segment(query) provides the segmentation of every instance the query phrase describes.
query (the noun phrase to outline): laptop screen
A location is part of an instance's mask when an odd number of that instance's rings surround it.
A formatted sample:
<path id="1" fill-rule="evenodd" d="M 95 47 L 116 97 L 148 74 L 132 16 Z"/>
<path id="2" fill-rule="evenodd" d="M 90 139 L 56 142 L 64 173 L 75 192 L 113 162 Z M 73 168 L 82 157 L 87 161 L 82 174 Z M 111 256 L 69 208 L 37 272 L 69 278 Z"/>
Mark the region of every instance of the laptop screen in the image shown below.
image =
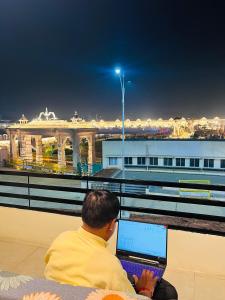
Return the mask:
<path id="1" fill-rule="evenodd" d="M 117 250 L 132 252 L 153 256 L 157 257 L 166 258 L 167 253 L 167 228 L 163 225 L 144 223 L 140 222 L 123 220 L 119 220 L 118 230 L 117 245 Z"/>

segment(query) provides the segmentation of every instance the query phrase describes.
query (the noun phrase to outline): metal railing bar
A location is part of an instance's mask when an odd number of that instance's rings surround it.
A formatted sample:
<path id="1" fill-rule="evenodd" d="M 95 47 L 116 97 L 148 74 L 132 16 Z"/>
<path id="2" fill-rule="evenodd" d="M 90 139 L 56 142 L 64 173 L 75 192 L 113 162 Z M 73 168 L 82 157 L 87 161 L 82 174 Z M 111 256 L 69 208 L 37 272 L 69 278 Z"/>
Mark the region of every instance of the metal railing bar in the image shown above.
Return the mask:
<path id="1" fill-rule="evenodd" d="M 0 174 L 7 175 L 12 175 L 21 176 L 25 177 L 24 176 L 37 177 L 49 178 L 68 179 L 75 180 L 73 179 L 82 180 L 83 178 L 83 176 L 76 175 L 70 174 L 72 175 L 55 174 L 37 173 L 30 172 L 24 171 L 16 171 L 12 170 L 12 171 L 7 170 L 9 171 L 0 170 Z"/>
<path id="2" fill-rule="evenodd" d="M 212 206 L 225 207 L 225 201 L 215 200 L 211 200 L 199 198 L 191 198 L 176 196 L 159 195 L 151 194 L 141 194 L 129 193 L 125 193 L 113 192 L 118 196 L 120 196 L 130 198 L 140 199 L 140 201 L 143 200 L 149 200 L 167 202 L 171 202 L 189 204 L 195 204 L 199 205 Z"/>
<path id="3" fill-rule="evenodd" d="M 30 184 L 30 188 L 33 189 L 52 190 L 57 191 L 74 192 L 86 193 L 87 189 L 85 188 L 72 187 L 56 186 L 39 185 L 37 184 Z"/>
<path id="4" fill-rule="evenodd" d="M 0 196 L 10 198 L 16 198 L 20 199 L 29 200 L 29 197 L 31 197 L 27 194 L 18 194 L 14 193 L 0 192 Z"/>
<path id="5" fill-rule="evenodd" d="M 17 194 L 0 192 L 0 196 L 10 198 L 15 198 L 27 200 L 32 200 L 46 202 L 52 202 L 60 204 L 67 204 L 82 205 L 83 203 L 83 201 L 79 200 L 63 199 L 59 198 L 48 197 L 31 195 Z M 1 206 L 1 202 L 0 204 Z"/>
<path id="6" fill-rule="evenodd" d="M 78 205 L 83 205 L 83 201 L 79 200 L 62 199 L 56 198 L 47 197 L 35 196 L 31 195 L 30 197 L 31 201 L 34 201 L 49 202 L 61 204 L 65 204 Z"/>
<path id="7" fill-rule="evenodd" d="M 88 181 L 95 181 L 120 183 L 125 183 L 133 185 L 148 186 L 154 186 L 167 187 L 182 188 L 186 188 L 200 190 L 210 190 L 221 191 L 225 191 L 225 185 L 214 185 L 204 184 L 184 183 L 173 182 L 161 181 L 156 181 L 136 180 L 125 179 L 105 178 L 97 177 L 93 177 L 88 179 L 90 180 Z M 85 179 L 84 177 L 83 180 Z"/>
<path id="8" fill-rule="evenodd" d="M 59 191 L 72 192 L 76 192 L 85 193 L 87 189 L 75 187 L 69 187 L 49 185 L 35 184 L 22 183 L 8 182 L 0 181 L 0 186 L 9 186 L 25 188 L 36 189 L 52 190 Z"/>
<path id="9" fill-rule="evenodd" d="M 151 214 L 163 215 L 168 216 L 181 217 L 194 219 L 211 221 L 224 222 L 225 222 L 225 217 L 214 215 L 209 215 L 193 213 L 183 212 L 179 211 L 165 210 L 148 208 L 140 207 L 135 207 L 121 206 L 120 210 L 127 211 L 140 213 Z"/>
<path id="10" fill-rule="evenodd" d="M 29 211 L 30 207 L 29 206 L 21 204 L 22 205 L 12 204 L 0 203 L 0 207 L 4 207 L 15 208 L 19 208 L 28 209 Z"/>
<path id="11" fill-rule="evenodd" d="M 175 196 L 148 194 L 149 195 L 144 194 L 126 193 L 115 192 L 113 193 L 119 197 L 124 197 L 137 199 L 142 200 L 152 201 L 171 202 L 176 203 L 193 204 L 206 206 L 225 207 L 225 201 L 215 200 L 202 199 L 196 198 L 190 198 Z M 85 194 L 86 192 L 92 190 L 90 189 L 83 188 L 79 188 L 73 187 L 75 188 L 68 187 L 50 186 L 34 184 L 30 184 L 29 187 L 31 189 L 37 189 L 46 190 L 59 191 L 79 193 Z M 21 183 L 7 182 L 7 184 L 2 184 L 5 183 L 0 181 L 0 186 L 11 186 L 24 188 L 28 188 L 28 184 L 26 183 Z M 0 196 L 10 197 L 17 198 L 22 198 L 21 194 L 11 193 L 0 192 Z M 25 199 L 29 199 L 29 197 L 24 194 L 23 193 Z M 63 200 L 62 198 L 62 202 L 63 204 Z"/>
<path id="12" fill-rule="evenodd" d="M 14 182 L 4 181 L 0 181 L 0 186 L 8 186 L 19 187 L 28 188 L 28 183 L 20 183 Z"/>
<path id="13" fill-rule="evenodd" d="M 115 195 L 119 197 L 126 197 L 129 195 L 130 198 L 135 198 L 139 199 L 140 201 L 143 199 L 149 201 L 157 201 L 178 203 L 191 204 L 201 205 L 208 206 L 225 207 L 225 201 L 208 200 L 198 199 L 194 199 L 184 198 L 180 200 L 180 198 L 176 197 L 160 196 L 156 199 L 154 195 L 152 197 L 148 195 L 147 194 L 145 198 L 140 197 L 140 195 L 132 195 L 132 197 L 130 197 L 130 194 L 121 193 L 115 192 Z M 25 199 L 29 200 L 29 198 L 32 200 L 36 200 L 45 202 L 53 202 L 65 204 L 75 204 L 75 202 L 73 201 L 81 201 L 82 204 L 82 200 L 73 200 L 62 198 L 57 198 L 42 196 L 38 196 L 26 194 L 20 194 L 4 192 L 0 192 L 0 196 L 10 198 L 14 198 Z M 88 190 L 84 189 L 83 188 L 82 192 L 84 195 L 87 191 Z M 57 199 L 55 201 L 51 200 L 53 199 Z M 80 188 L 79 191 L 81 193 Z"/>
<path id="14" fill-rule="evenodd" d="M 217 216 L 215 215 L 201 214 L 186 212 L 177 211 L 169 210 L 156 209 L 141 207 L 136 207 L 124 206 L 122 204 L 120 210 L 140 213 L 153 214 L 171 216 L 180 217 L 200 219 L 205 220 L 212 221 L 225 222 L 225 217 Z M 15 195 L 16 194 L 4 193 L 0 193 L 0 196 L 17 198 L 20 199 L 31 200 L 45 202 L 49 202 L 61 204 L 82 205 L 83 201 L 78 200 L 62 199 L 47 197 L 23 195 L 19 194 Z M 3 205 L 7 207 L 7 204 Z M 9 206 L 13 206 L 10 203 Z M 2 203 L 0 203 L 1 207 Z"/>
<path id="15" fill-rule="evenodd" d="M 81 216 L 81 212 L 77 212 L 72 210 L 52 209 L 54 208 L 35 207 L 31 207 L 23 205 L 7 204 L 1 203 L 0 206 L 5 207 L 20 209 L 27 210 L 43 212 L 56 214 L 63 215 L 76 216 L 80 217 Z"/>
<path id="16" fill-rule="evenodd" d="M 34 177 L 53 178 L 73 180 L 82 180 L 86 181 L 87 180 L 95 182 L 95 181 L 102 182 L 125 183 L 134 185 L 153 186 L 168 187 L 183 188 L 187 188 L 199 190 L 199 189 L 208 190 L 221 191 L 225 191 L 225 185 L 217 185 L 205 184 L 187 183 L 183 183 L 164 181 L 158 181 L 140 180 L 112 178 L 99 177 L 87 176 L 71 175 L 51 174 L 33 173 L 29 172 L 7 171 L 0 171 L 0 174 L 10 175 L 27 176 Z"/>
<path id="17" fill-rule="evenodd" d="M 134 212 L 141 213 L 163 215 L 168 216 L 181 217 L 194 219 L 203 220 L 215 221 L 224 223 L 225 221 L 225 217 L 216 216 L 200 214 L 193 213 L 179 212 L 168 210 L 153 209 L 149 208 L 137 207 L 133 207 L 133 208 L 125 206 L 121 206 L 121 210 L 124 211 Z M 21 204 L 22 205 L 0 203 L 0 206 L 9 207 L 20 208 L 22 207 L 26 209 L 39 210 L 51 212 L 55 212 L 63 214 L 66 210 L 69 215 L 70 211 L 73 215 L 73 211 L 72 209 L 64 210 L 60 209 L 48 208 L 40 207 L 42 208 L 31 206 L 31 207 Z"/>

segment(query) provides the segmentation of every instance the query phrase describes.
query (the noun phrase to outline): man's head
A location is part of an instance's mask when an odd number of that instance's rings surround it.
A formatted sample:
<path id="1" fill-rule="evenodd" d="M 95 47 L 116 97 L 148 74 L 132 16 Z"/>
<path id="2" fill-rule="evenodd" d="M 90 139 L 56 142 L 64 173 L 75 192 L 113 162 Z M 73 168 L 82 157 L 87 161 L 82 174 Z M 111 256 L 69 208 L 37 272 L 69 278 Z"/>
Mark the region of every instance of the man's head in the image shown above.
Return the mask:
<path id="1" fill-rule="evenodd" d="M 82 219 L 87 230 L 87 226 L 90 232 L 96 233 L 99 232 L 99 235 L 103 237 L 107 241 L 112 235 L 115 229 L 115 225 L 116 219 L 118 215 L 120 206 L 118 198 L 112 193 L 106 190 L 94 190 L 96 191 L 91 191 L 87 193 L 84 199 L 82 210 Z"/>

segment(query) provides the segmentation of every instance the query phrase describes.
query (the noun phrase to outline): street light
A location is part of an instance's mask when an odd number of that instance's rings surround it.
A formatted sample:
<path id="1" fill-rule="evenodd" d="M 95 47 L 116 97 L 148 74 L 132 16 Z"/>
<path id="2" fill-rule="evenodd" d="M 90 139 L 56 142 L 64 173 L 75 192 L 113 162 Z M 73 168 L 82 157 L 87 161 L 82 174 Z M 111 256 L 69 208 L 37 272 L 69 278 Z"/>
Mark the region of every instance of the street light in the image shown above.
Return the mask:
<path id="1" fill-rule="evenodd" d="M 116 68 L 115 71 L 115 72 L 117 75 L 121 74 L 121 69 L 120 68 Z"/>
<path id="2" fill-rule="evenodd" d="M 124 165 L 124 150 L 125 132 L 124 126 L 125 118 L 124 106 L 125 94 L 125 75 L 123 71 L 119 68 L 116 68 L 115 70 L 115 74 L 119 77 L 120 81 L 121 88 L 122 100 L 122 149 L 121 153 L 122 159 L 122 176 L 123 180 L 125 178 Z"/>

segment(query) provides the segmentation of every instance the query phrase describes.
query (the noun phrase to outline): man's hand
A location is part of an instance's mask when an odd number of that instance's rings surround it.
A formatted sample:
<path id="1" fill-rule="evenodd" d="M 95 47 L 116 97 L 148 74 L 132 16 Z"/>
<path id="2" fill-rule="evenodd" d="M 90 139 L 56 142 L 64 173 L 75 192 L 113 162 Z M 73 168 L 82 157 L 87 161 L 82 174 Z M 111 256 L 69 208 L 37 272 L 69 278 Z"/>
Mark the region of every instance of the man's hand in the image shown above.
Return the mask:
<path id="1" fill-rule="evenodd" d="M 133 276 L 135 283 L 136 291 L 140 294 L 144 295 L 148 297 L 152 297 L 158 278 L 156 277 L 154 277 L 154 273 L 148 270 L 143 270 L 141 277 L 139 278 L 135 275 L 133 275 Z"/>

